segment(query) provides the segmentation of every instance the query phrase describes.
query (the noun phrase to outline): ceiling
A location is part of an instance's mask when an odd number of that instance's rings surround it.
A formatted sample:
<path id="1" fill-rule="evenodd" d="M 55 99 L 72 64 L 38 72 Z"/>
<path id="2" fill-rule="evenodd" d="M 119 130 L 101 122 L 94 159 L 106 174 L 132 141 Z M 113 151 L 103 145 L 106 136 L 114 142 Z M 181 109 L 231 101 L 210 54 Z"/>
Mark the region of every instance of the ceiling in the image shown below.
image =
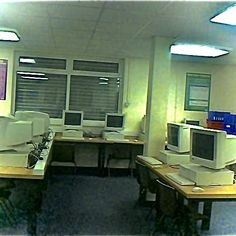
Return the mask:
<path id="1" fill-rule="evenodd" d="M 112 58 L 135 57 L 148 57 L 150 52 L 150 44 L 152 36 L 170 37 L 173 43 L 182 42 L 202 43 L 215 46 L 231 50 L 229 55 L 210 60 L 214 62 L 236 64 L 236 27 L 210 23 L 209 19 L 218 12 L 234 2 L 211 1 L 207 2 L 203 1 L 129 1 L 40 1 L 22 2 L 16 1 L 4 2 L 0 1 L 0 27 L 5 28 L 9 28 L 17 30 L 21 38 L 20 42 L 14 43 L 1 42 L 0 47 L 13 47 L 19 50 L 55 53 L 63 55 L 68 54 L 84 57 L 96 57 Z"/>

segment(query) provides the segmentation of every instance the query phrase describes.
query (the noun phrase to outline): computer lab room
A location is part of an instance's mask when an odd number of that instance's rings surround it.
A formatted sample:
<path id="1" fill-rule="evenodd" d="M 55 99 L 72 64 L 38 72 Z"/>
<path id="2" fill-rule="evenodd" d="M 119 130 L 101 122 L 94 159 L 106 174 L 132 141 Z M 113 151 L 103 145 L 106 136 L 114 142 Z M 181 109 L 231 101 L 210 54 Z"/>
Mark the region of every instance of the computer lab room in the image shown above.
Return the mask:
<path id="1" fill-rule="evenodd" d="M 182 236 L 205 235 L 236 235 L 236 186 L 235 182 L 236 160 L 236 77 L 236 17 L 236 3 L 228 1 L 37 1 L 8 0 L 0 2 L 0 207 L 0 235 L 171 235 Z"/>

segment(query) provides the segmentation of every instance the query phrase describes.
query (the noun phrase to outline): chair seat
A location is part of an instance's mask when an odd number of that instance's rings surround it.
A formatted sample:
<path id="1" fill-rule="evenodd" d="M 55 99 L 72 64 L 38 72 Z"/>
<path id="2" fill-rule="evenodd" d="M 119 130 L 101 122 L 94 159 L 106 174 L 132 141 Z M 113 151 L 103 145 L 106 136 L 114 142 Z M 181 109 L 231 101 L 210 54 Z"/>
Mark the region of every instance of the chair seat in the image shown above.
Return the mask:
<path id="1" fill-rule="evenodd" d="M 52 163 L 51 161 L 51 166 L 61 166 L 72 167 L 76 167 L 76 164 L 73 162 L 67 162 L 53 161 Z"/>

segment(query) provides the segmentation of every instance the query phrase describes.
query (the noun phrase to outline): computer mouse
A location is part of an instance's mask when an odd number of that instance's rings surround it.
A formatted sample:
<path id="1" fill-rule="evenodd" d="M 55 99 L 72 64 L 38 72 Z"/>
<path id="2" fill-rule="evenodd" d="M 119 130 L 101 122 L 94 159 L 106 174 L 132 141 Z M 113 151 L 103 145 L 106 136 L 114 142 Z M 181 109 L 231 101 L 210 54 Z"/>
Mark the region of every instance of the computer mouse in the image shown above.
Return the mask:
<path id="1" fill-rule="evenodd" d="M 192 190 L 192 192 L 201 192 L 205 191 L 203 188 L 199 187 L 193 187 Z"/>

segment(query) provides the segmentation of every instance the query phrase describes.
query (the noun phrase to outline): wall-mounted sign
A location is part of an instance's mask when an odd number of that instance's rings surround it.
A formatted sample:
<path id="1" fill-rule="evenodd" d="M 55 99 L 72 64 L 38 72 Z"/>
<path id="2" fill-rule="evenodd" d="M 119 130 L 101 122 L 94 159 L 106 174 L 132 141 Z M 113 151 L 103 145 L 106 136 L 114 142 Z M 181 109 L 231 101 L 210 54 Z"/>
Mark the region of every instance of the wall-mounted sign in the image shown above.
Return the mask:
<path id="1" fill-rule="evenodd" d="M 209 74 L 188 73 L 187 73 L 186 76 L 186 83 L 185 100 L 185 104 L 184 108 L 185 110 L 196 111 L 203 111 L 207 112 L 209 109 L 210 95 L 211 79 L 211 75 Z"/>
<path id="2" fill-rule="evenodd" d="M 6 93 L 7 77 L 7 60 L 1 59 L 0 60 L 0 100 L 5 100 L 6 98 Z"/>

